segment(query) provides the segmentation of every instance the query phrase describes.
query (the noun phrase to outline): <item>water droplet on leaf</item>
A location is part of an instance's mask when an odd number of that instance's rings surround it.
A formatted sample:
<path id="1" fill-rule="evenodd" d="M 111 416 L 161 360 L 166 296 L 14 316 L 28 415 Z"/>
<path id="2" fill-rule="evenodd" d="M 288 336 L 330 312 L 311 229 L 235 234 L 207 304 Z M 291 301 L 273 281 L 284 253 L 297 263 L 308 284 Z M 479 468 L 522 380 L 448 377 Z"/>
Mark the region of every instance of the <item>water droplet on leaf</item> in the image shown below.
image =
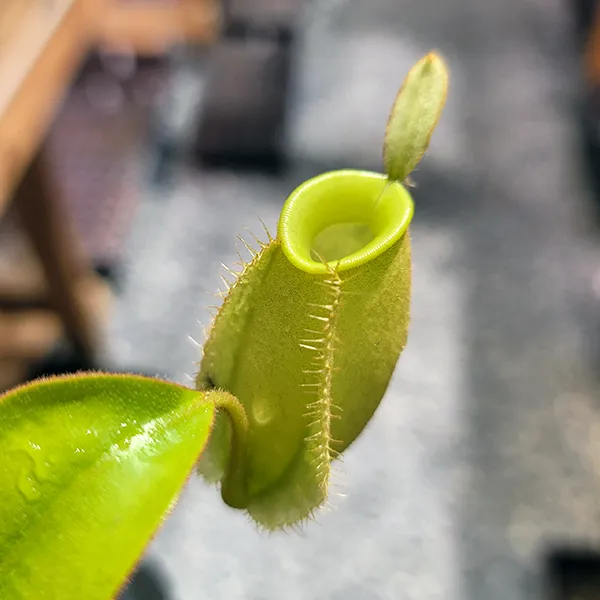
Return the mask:
<path id="1" fill-rule="evenodd" d="M 40 445 L 35 443 L 30 440 L 25 451 L 31 460 L 32 464 L 32 476 L 39 481 L 45 481 L 52 478 L 51 466 L 49 460 L 46 456 Z"/>
<path id="2" fill-rule="evenodd" d="M 33 476 L 28 472 L 23 472 L 19 479 L 17 486 L 20 492 L 27 501 L 32 501 L 37 500 L 40 496 L 40 491 L 37 483 Z"/>

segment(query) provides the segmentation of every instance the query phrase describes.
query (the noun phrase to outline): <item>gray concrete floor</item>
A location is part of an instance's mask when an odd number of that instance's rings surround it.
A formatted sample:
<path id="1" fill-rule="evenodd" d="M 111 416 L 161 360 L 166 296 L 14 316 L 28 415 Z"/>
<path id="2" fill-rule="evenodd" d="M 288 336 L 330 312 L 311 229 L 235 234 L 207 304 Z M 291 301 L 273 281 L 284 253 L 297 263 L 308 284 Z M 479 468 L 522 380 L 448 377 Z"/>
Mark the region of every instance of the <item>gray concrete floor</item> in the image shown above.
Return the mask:
<path id="1" fill-rule="evenodd" d="M 259 176 L 181 171 L 169 191 L 149 191 L 130 241 L 126 287 L 116 306 L 108 348 L 115 366 L 136 365 L 186 383 L 200 354 L 186 336 L 201 338 L 201 324 L 209 324 L 210 293 L 219 287 L 218 264 L 235 261 L 234 237 L 246 226 L 261 234 L 257 214 L 273 227 L 284 200 L 298 183 L 318 172 L 345 166 L 380 170 L 380 148 L 385 119 L 396 90 L 411 62 L 431 48 L 437 48 L 447 57 L 453 77 L 449 104 L 431 149 L 418 173 L 414 227 L 414 301 L 410 339 L 387 395 L 366 432 L 348 452 L 340 469 L 332 508 L 307 527 L 304 534 L 261 534 L 243 515 L 225 508 L 215 490 L 194 478 L 148 552 L 171 584 L 173 599 L 496 600 L 540 597 L 542 553 L 554 543 L 600 543 L 600 410 L 594 337 L 598 336 L 595 283 L 599 253 L 588 208 L 588 192 L 579 167 L 575 110 L 580 86 L 565 3 L 555 0 L 410 0 L 344 0 L 314 4 L 298 53 L 290 115 L 290 151 L 295 161 L 289 173 L 276 179 Z"/>

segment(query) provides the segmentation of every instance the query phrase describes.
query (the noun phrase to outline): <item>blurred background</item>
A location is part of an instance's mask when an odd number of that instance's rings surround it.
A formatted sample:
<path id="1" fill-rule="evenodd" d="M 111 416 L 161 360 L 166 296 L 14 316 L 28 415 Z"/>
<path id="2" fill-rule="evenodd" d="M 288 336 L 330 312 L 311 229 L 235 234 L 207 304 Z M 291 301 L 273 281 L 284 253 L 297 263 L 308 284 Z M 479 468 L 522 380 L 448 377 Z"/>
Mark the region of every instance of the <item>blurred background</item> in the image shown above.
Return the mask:
<path id="1" fill-rule="evenodd" d="M 410 65 L 433 47 L 446 57 L 452 76 L 447 110 L 415 179 L 413 316 L 409 339 L 386 398 L 366 431 L 340 464 L 331 507 L 302 534 L 262 534 L 241 514 L 225 508 L 216 491 L 193 477 L 123 597 L 131 600 L 254 599 L 409 600 L 600 599 L 600 143 L 600 1 L 585 0 L 2 0 L 0 7 L 0 388 L 40 375 L 89 368 L 146 373 L 189 384 L 201 351 L 188 337 L 201 341 L 220 282 L 220 264 L 236 261 L 235 236 L 247 227 L 261 237 L 260 216 L 273 232 L 283 201 L 299 183 L 326 170 L 349 167 L 381 171 L 382 134 L 393 98 Z"/>

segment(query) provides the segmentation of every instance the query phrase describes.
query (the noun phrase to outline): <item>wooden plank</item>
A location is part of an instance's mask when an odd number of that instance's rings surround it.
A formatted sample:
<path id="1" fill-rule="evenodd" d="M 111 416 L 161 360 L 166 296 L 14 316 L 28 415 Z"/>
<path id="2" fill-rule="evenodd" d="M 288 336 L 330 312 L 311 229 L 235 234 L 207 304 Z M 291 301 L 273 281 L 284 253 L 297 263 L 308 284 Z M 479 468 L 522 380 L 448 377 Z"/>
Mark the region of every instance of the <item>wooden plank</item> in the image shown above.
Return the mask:
<path id="1" fill-rule="evenodd" d="M 23 382 L 32 364 L 44 358 L 64 336 L 64 329 L 55 314 L 49 311 L 35 310 L 5 312 L 0 310 L 0 392 Z M 82 302 L 99 323 L 105 321 L 112 297 L 108 287 L 95 276 L 78 281 L 77 292 Z"/>
<path id="2" fill-rule="evenodd" d="M 593 88 L 600 84 L 600 6 L 596 3 L 592 20 L 592 24 L 586 46 L 584 58 L 584 69 L 588 87 Z"/>
<path id="3" fill-rule="evenodd" d="M 2 46 L 10 39 L 26 14 L 31 8 L 33 0 L 4 0 L 4 3 L 0 7 L 0 51 L 2 50 Z"/>
<path id="4" fill-rule="evenodd" d="M 41 264 L 37 260 L 26 240 L 19 236 L 15 236 L 7 243 L 0 243 L 0 312 L 4 310 L 13 311 L 17 309 L 31 308 L 35 310 L 52 308 L 53 303 Z M 86 306 L 93 308 L 93 312 L 98 314 L 104 320 L 105 313 L 112 296 L 109 285 L 94 273 L 90 272 L 76 281 L 77 292 Z"/>
<path id="5" fill-rule="evenodd" d="M 29 246 L 19 230 L 15 228 L 17 230 L 0 231 L 0 309 L 8 307 L 22 307 L 26 306 L 45 307 L 49 306 L 48 286 L 39 263 L 35 258 Z"/>
<path id="6" fill-rule="evenodd" d="M 202 44 L 211 43 L 216 39 L 218 31 L 218 8 L 215 0 L 182 0 L 178 3 L 145 2 L 141 0 L 124 3 L 116 2 L 108 9 L 100 24 L 98 35 L 98 43 L 112 50 L 129 51 L 139 55 L 154 55 L 163 53 L 174 45 L 182 43 Z"/>
<path id="7" fill-rule="evenodd" d="M 95 13 L 104 4 L 104 0 L 55 0 L 51 2 L 35 2 L 32 9 L 21 13 L 20 26 L 16 26 L 14 12 L 12 18 L 12 35 L 5 35 L 0 51 L 0 161 L 0 217 L 11 194 L 44 136 L 58 104 L 80 62 L 84 56 L 91 37 Z"/>
<path id="8" fill-rule="evenodd" d="M 0 362 L 7 358 L 31 361 L 42 357 L 50 351 L 60 339 L 62 332 L 61 324 L 57 315 L 51 311 L 35 310 L 13 312 L 0 311 Z"/>
<path id="9" fill-rule="evenodd" d="M 59 317 L 56 312 L 46 308 L 18 309 L 0 310 L 0 361 L 10 358 L 16 358 L 20 360 L 38 360 L 47 354 L 59 341 L 67 335 Z M 93 317 L 98 324 L 106 322 L 112 301 L 112 294 L 107 284 L 97 277 L 86 277 L 76 283 L 75 290 L 80 302 Z"/>
<path id="10" fill-rule="evenodd" d="M 27 376 L 30 366 L 27 360 L 21 359 L 2 359 L 0 362 L 0 393 L 24 382 Z"/>
<path id="11" fill-rule="evenodd" d="M 38 153 L 16 193 L 15 207 L 25 234 L 42 268 L 53 305 L 66 327 L 68 336 L 82 356 L 92 360 L 95 353 L 98 332 L 96 323 L 76 292 L 77 281 L 89 271 L 88 261 L 84 259 L 73 232 L 69 226 L 69 219 L 58 199 L 43 153 Z"/>
<path id="12" fill-rule="evenodd" d="M 97 333 L 97 316 L 78 291 L 80 282 L 94 276 L 83 257 L 68 225 L 68 216 L 63 213 L 41 159 L 39 148 L 63 95 L 95 36 L 102 11 L 115 0 L 54 0 L 47 2 L 24 0 L 5 0 L 0 15 L 0 163 L 0 218 L 12 194 L 16 190 L 15 207 L 31 245 L 40 262 L 52 303 L 64 326 L 64 332 L 84 358 L 92 360 L 95 354 Z M 56 324 L 34 312 L 32 321 L 27 321 L 26 315 L 10 327 L 8 321 L 0 322 L 3 339 L 10 342 L 4 351 L 19 355 L 31 353 L 35 347 L 34 331 L 45 332 L 38 350 L 43 352 L 56 334 Z M 15 376 L 23 373 L 23 363 L 12 359 L 2 361 Z M 21 177 L 34 156 L 38 157 L 29 168 L 26 177 Z M 19 341 L 24 343 L 25 349 L 19 350 Z"/>
<path id="13" fill-rule="evenodd" d="M 0 114 L 4 111 L 13 98 L 32 67 L 39 58 L 61 22 L 73 4 L 75 0 L 60 0 L 49 5 L 29 0 L 9 0 L 8 4 L 1 9 L 0 16 L 0 80 L 2 84 L 0 91 Z"/>

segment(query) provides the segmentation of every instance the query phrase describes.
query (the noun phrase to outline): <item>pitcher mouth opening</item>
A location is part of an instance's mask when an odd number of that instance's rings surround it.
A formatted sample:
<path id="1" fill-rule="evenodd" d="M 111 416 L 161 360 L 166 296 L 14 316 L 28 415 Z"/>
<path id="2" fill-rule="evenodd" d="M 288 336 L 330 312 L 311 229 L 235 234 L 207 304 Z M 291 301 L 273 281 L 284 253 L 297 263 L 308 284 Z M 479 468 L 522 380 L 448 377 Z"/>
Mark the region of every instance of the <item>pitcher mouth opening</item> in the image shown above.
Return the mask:
<path id="1" fill-rule="evenodd" d="M 284 205 L 278 227 L 278 232 L 285 255 L 295 267 L 312 274 L 327 274 L 331 268 L 342 271 L 365 264 L 385 251 L 404 235 L 411 221 L 414 208 L 412 198 L 402 184 L 389 181 L 386 176 L 368 171 L 342 170 L 326 173 L 309 180 L 294 190 Z"/>

